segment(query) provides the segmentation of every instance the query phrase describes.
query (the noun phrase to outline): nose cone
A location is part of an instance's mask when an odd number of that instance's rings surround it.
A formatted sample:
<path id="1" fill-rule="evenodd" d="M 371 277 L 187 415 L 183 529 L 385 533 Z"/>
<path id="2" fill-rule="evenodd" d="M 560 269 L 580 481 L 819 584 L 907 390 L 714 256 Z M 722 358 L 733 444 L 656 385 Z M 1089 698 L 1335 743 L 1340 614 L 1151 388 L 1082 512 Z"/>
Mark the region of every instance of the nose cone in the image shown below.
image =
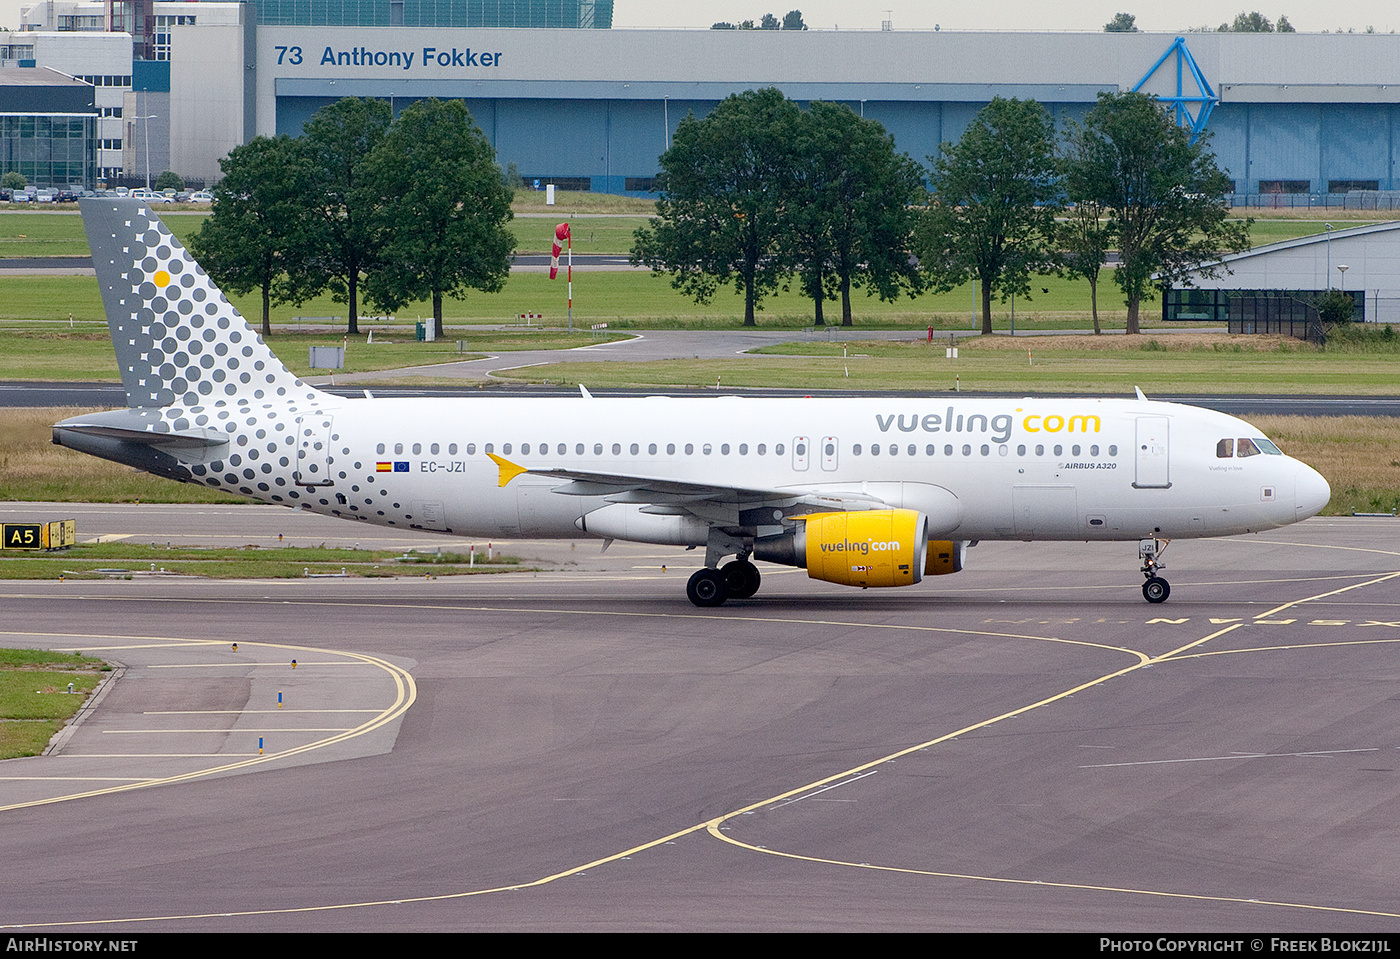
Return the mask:
<path id="1" fill-rule="evenodd" d="M 1296 519 L 1300 521 L 1316 514 L 1328 504 L 1331 494 L 1330 486 L 1324 477 L 1311 467 L 1300 463 L 1295 479 L 1295 505 Z"/>

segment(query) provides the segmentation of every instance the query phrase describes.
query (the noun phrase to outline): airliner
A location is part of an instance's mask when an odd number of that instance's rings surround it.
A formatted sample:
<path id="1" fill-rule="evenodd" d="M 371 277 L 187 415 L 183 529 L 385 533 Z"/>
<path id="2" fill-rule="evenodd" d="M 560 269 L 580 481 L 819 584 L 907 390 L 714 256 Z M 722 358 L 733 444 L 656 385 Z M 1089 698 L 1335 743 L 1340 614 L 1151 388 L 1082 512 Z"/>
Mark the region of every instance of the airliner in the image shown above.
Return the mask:
<path id="1" fill-rule="evenodd" d="M 761 579 L 755 560 L 805 569 L 814 580 L 855 587 L 895 587 L 962 570 L 969 547 L 982 540 L 1138 541 L 1145 600 L 1159 604 L 1170 594 L 1160 555 L 1171 539 L 1232 535 L 1281 527 L 1315 515 L 1331 498 L 1327 481 L 1239 418 L 1185 405 L 1134 399 L 918 397 L 830 398 L 594 398 L 584 388 L 576 398 L 344 398 L 318 390 L 288 371 L 143 200 L 99 198 L 80 202 L 129 407 L 66 419 L 53 427 L 54 443 L 165 477 L 358 522 L 466 537 L 595 538 L 704 549 L 704 565 L 689 578 L 686 595 L 701 608 L 755 596 Z"/>

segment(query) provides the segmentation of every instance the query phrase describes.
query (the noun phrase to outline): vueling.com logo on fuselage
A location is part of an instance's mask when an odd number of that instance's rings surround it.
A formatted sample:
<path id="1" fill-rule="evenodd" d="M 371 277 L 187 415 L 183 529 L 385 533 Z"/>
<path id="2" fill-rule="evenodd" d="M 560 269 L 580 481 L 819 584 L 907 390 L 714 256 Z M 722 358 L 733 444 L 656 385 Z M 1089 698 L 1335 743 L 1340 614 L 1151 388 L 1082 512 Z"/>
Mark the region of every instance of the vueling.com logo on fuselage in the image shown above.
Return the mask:
<path id="1" fill-rule="evenodd" d="M 872 552 L 898 551 L 902 548 L 900 541 L 880 541 L 868 540 L 863 542 L 845 540 L 835 543 L 820 543 L 820 550 L 825 553 L 857 552 L 863 555 L 867 555 Z"/>
<path id="2" fill-rule="evenodd" d="M 991 442 L 1006 443 L 1012 432 L 1014 418 L 1011 414 L 1003 413 L 990 416 L 979 413 L 969 415 L 957 412 L 956 407 L 948 406 L 945 414 L 934 413 L 922 414 L 875 414 L 876 424 L 881 432 L 889 432 L 893 427 L 902 432 L 922 431 L 929 433 L 992 433 Z M 1062 431 L 1072 433 L 1097 433 L 1101 431 L 1100 416 L 1089 414 L 1060 415 L 1062 414 L 1028 414 L 1021 419 L 1021 428 L 1028 433 L 1057 433 Z M 1015 413 L 1023 413 L 1023 408 L 1016 408 Z"/>

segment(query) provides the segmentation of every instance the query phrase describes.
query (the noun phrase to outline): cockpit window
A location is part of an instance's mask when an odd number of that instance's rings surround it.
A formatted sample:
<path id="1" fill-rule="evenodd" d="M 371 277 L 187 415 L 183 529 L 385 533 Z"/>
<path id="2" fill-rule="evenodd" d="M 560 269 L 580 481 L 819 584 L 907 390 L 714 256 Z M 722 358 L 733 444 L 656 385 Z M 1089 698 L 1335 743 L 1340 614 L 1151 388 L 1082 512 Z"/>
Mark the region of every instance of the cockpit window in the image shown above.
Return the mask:
<path id="1" fill-rule="evenodd" d="M 1273 443 L 1268 439 L 1260 437 L 1253 440 L 1262 452 L 1269 455 L 1284 455 L 1282 451 Z"/>
<path id="2" fill-rule="evenodd" d="M 1233 438 L 1225 438 L 1218 441 L 1216 448 L 1216 454 L 1217 458 L 1232 458 L 1234 454 L 1234 442 Z"/>
<path id="3" fill-rule="evenodd" d="M 1239 457 L 1245 457 L 1259 455 L 1260 451 L 1252 439 L 1246 438 L 1239 438 L 1237 445 L 1237 453 Z"/>

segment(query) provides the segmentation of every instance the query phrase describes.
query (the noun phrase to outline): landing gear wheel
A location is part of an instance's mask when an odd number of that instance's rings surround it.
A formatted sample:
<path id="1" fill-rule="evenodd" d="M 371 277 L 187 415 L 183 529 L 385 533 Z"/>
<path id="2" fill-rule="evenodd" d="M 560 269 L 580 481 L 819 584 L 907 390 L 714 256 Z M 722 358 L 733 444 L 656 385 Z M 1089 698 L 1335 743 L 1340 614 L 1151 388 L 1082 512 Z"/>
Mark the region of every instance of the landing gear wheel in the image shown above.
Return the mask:
<path id="1" fill-rule="evenodd" d="M 759 589 L 761 578 L 759 571 L 754 564 L 745 560 L 734 560 L 722 567 L 719 572 L 724 581 L 729 597 L 740 599 L 752 597 Z"/>
<path id="2" fill-rule="evenodd" d="M 724 576 L 718 570 L 706 568 L 698 571 L 691 576 L 687 585 L 687 596 L 694 605 L 704 608 L 717 607 L 723 604 L 729 595 Z"/>
<path id="3" fill-rule="evenodd" d="M 1149 603 L 1158 604 L 1166 601 L 1170 594 L 1170 585 L 1166 580 L 1160 577 L 1152 577 L 1147 579 L 1142 588 L 1143 596 Z"/>

